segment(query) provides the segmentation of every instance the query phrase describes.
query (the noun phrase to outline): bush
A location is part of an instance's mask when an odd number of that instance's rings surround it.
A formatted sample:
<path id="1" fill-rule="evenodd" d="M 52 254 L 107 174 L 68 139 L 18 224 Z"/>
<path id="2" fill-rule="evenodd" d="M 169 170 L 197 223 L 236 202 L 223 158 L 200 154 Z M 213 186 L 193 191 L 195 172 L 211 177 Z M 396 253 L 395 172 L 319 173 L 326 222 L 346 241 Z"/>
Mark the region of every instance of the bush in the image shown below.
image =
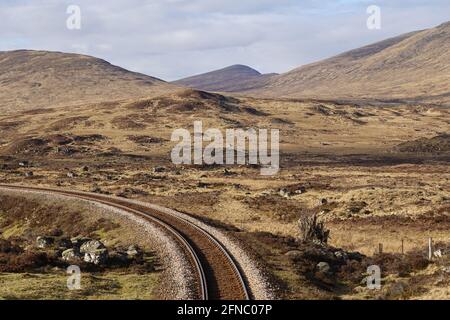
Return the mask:
<path id="1" fill-rule="evenodd" d="M 330 235 L 330 230 L 326 229 L 324 223 L 318 221 L 317 213 L 310 216 L 305 216 L 301 217 L 298 221 L 299 230 L 300 234 L 300 240 L 307 242 L 313 242 L 317 241 L 321 243 L 327 243 Z"/>

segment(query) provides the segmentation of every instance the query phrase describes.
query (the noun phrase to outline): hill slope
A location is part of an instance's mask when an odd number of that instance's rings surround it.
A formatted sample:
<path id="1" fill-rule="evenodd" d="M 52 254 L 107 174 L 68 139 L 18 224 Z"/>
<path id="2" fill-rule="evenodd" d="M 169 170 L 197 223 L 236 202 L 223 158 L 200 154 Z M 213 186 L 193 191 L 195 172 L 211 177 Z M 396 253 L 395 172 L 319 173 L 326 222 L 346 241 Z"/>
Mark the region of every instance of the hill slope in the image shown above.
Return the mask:
<path id="1" fill-rule="evenodd" d="M 348 52 L 329 59 L 301 67 L 284 74 L 271 78 L 259 85 L 259 89 L 252 92 L 269 96 L 298 98 L 303 97 L 344 98 L 415 99 L 433 101 L 450 101 L 450 22 L 428 30 L 414 32 L 390 39 Z"/>
<path id="2" fill-rule="evenodd" d="M 235 92 L 252 89 L 256 86 L 258 86 L 259 81 L 270 77 L 273 75 L 264 75 L 257 71 L 247 66 L 241 65 L 234 65 L 222 69 L 190 77 L 173 82 L 175 84 L 201 90 L 225 92 Z"/>
<path id="3" fill-rule="evenodd" d="M 103 60 L 88 56 L 55 52 L 19 50 L 21 51 L 0 52 L 0 111 L 5 112 L 12 110 L 28 110 L 38 108 L 51 107 L 126 98 L 147 96 L 171 90 L 174 86 L 166 83 L 161 80 L 141 74 L 131 72 L 111 64 Z"/>

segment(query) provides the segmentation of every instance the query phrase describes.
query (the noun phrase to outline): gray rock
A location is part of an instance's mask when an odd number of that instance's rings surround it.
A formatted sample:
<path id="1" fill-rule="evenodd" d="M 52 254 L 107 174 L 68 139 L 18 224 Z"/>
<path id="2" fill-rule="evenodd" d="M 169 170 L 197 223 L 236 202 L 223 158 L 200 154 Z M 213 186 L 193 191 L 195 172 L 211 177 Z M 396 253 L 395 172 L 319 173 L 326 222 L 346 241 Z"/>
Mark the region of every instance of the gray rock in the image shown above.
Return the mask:
<path id="1" fill-rule="evenodd" d="M 64 261 L 73 262 L 77 262 L 81 261 L 81 255 L 74 249 L 68 249 L 62 252 L 62 258 Z"/>
<path id="2" fill-rule="evenodd" d="M 347 253 L 341 250 L 339 251 L 334 252 L 335 257 L 341 260 L 348 260 L 348 258 L 349 258 Z"/>
<path id="3" fill-rule="evenodd" d="M 38 236 L 36 240 L 37 247 L 40 248 L 47 248 L 51 246 L 54 242 L 54 239 L 50 237 L 40 236 Z"/>
<path id="4" fill-rule="evenodd" d="M 84 253 L 84 261 L 88 263 L 92 263 L 96 265 L 103 264 L 108 260 L 108 250 L 106 249 L 98 249 L 96 250 Z"/>
<path id="5" fill-rule="evenodd" d="M 280 189 L 279 191 L 279 195 L 285 198 L 288 198 L 292 196 L 291 192 L 289 190 L 282 188 L 284 189 Z"/>
<path id="6" fill-rule="evenodd" d="M 77 176 L 76 173 L 72 172 L 68 172 L 67 175 L 68 178 L 75 178 Z"/>
<path id="7" fill-rule="evenodd" d="M 162 173 L 166 171 L 166 168 L 164 167 L 155 167 L 154 169 L 153 167 L 153 172 L 156 173 Z"/>
<path id="8" fill-rule="evenodd" d="M 89 253 L 94 252 L 97 250 L 106 249 L 106 248 L 103 243 L 97 240 L 91 240 L 84 243 L 80 246 L 80 252 L 83 253 Z"/>
<path id="9" fill-rule="evenodd" d="M 316 267 L 317 267 L 318 271 L 322 273 L 330 273 L 331 269 L 330 265 L 326 262 L 319 262 Z"/>

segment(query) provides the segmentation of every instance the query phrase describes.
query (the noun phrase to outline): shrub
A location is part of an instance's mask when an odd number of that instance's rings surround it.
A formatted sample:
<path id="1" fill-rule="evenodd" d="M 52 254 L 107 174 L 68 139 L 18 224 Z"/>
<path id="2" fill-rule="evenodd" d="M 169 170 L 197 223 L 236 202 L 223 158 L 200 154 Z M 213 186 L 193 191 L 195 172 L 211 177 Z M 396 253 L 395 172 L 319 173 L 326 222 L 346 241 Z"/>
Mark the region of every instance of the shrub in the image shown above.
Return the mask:
<path id="1" fill-rule="evenodd" d="M 312 216 L 305 216 L 301 217 L 298 221 L 299 230 L 300 234 L 300 240 L 307 242 L 315 242 L 317 241 L 321 243 L 327 243 L 330 235 L 330 230 L 326 229 L 326 228 L 323 222 L 319 222 L 318 219 L 317 214 L 313 214 Z"/>

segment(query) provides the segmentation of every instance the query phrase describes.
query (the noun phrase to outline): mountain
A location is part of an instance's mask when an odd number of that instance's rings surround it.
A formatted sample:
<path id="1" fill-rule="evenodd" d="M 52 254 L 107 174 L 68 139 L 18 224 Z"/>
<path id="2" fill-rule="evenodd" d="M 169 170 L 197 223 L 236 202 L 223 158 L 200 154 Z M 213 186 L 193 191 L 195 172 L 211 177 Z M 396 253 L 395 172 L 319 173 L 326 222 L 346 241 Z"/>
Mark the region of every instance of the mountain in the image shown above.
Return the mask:
<path id="1" fill-rule="evenodd" d="M 18 51 L 0 52 L 0 111 L 5 112 L 13 110 L 27 110 L 39 108 L 53 107 L 128 98 L 135 98 L 149 96 L 172 90 L 174 86 L 163 81 L 143 74 L 135 73 L 113 65 L 103 60 L 83 55 L 54 52 L 20 50 Z"/>
<path id="2" fill-rule="evenodd" d="M 352 98 L 403 99 L 442 102 L 450 102 L 450 21 L 435 28 L 410 33 L 344 53 L 334 57 L 315 63 L 303 66 L 281 75 L 271 77 L 262 82 L 255 83 L 255 89 L 246 91 L 251 95 L 255 94 L 274 97 L 301 98 Z"/>
<path id="3" fill-rule="evenodd" d="M 265 79 L 270 78 L 273 74 L 264 75 L 256 70 L 244 65 L 234 65 L 222 69 L 186 78 L 173 82 L 175 84 L 201 90 L 223 92 L 235 92 L 253 89 L 253 88 L 258 86 L 259 81 L 263 81 Z"/>

